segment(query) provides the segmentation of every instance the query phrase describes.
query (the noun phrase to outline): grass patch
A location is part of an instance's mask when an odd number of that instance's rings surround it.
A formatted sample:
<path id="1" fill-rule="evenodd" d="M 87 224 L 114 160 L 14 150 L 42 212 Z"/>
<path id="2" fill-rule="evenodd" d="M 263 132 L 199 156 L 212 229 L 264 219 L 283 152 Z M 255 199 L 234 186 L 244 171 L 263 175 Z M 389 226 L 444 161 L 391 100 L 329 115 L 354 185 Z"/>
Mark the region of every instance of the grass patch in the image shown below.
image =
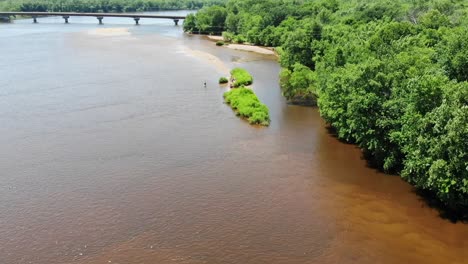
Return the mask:
<path id="1" fill-rule="evenodd" d="M 253 83 L 253 78 L 245 69 L 239 68 L 234 68 L 231 72 L 231 77 L 233 80 L 233 86 L 236 87 L 245 86 L 249 85 Z"/>
<path id="2" fill-rule="evenodd" d="M 270 122 L 269 111 L 266 105 L 260 102 L 258 98 L 252 90 L 244 87 L 239 87 L 241 88 L 231 90 L 225 93 L 224 94 L 225 102 L 229 104 L 236 113 L 239 116 L 248 120 L 250 124 L 259 124 L 264 126 L 268 126 Z"/>
<path id="3" fill-rule="evenodd" d="M 216 44 L 218 46 L 222 46 L 226 44 L 222 41 L 217 41 Z"/>
<path id="4" fill-rule="evenodd" d="M 222 77 L 219 79 L 219 83 L 221 84 L 225 84 L 229 82 L 229 81 L 226 77 Z"/>

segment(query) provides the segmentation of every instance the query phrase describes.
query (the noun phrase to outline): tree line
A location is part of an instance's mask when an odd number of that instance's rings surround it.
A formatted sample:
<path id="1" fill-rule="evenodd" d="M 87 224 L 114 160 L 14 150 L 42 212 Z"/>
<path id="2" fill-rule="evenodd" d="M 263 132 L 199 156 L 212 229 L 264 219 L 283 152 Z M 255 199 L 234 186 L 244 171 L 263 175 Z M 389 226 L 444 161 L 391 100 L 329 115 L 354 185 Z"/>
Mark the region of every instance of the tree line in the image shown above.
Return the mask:
<path id="1" fill-rule="evenodd" d="M 140 12 L 147 11 L 170 10 L 199 9 L 205 6 L 219 4 L 223 4 L 226 0 L 6 0 L 4 1 L 0 0 L 0 10 L 4 11 L 57 12 Z"/>
<path id="2" fill-rule="evenodd" d="M 358 145 L 373 165 L 387 172 L 400 174 L 402 178 L 421 190 L 428 191 L 447 207 L 463 213 L 468 209 L 468 3 L 462 0 L 271 0 L 228 0 L 225 4 L 207 7 L 188 17 L 184 24 L 184 31 L 196 33 L 221 34 L 229 41 L 276 47 L 283 69 L 281 73 L 281 85 L 284 96 L 290 100 L 305 100 L 312 104 L 317 103 L 322 117 L 334 128 L 339 138 Z"/>

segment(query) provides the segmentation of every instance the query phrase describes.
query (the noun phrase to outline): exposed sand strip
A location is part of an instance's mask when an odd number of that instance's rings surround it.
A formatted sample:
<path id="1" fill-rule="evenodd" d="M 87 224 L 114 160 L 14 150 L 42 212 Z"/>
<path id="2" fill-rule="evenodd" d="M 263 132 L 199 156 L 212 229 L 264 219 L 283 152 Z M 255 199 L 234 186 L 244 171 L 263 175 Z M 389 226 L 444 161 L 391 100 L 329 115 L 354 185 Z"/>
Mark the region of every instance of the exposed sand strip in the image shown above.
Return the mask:
<path id="1" fill-rule="evenodd" d="M 276 54 L 272 48 L 263 47 L 245 44 L 230 44 L 226 43 L 225 47 L 233 49 L 238 50 L 253 52 L 266 55 L 276 55 Z M 208 39 L 215 41 L 222 41 L 224 40 L 222 36 L 207 36 Z"/>
<path id="2" fill-rule="evenodd" d="M 276 55 L 276 53 L 274 51 L 264 47 L 255 46 L 238 44 L 230 44 L 225 46 L 228 48 L 229 48 L 237 50 L 248 51 L 266 55 Z"/>
<path id="3" fill-rule="evenodd" d="M 91 35 L 102 36 L 130 36 L 131 34 L 128 28 L 100 28 L 102 29 L 98 29 L 87 31 L 87 33 Z"/>
<path id="4" fill-rule="evenodd" d="M 218 57 L 208 53 L 199 50 L 195 50 L 185 47 L 182 48 L 182 53 L 184 53 L 190 56 L 197 57 L 195 58 L 201 59 L 211 64 L 212 64 L 220 71 L 224 74 L 229 74 L 230 70 L 229 69 L 224 62 L 219 59 Z"/>

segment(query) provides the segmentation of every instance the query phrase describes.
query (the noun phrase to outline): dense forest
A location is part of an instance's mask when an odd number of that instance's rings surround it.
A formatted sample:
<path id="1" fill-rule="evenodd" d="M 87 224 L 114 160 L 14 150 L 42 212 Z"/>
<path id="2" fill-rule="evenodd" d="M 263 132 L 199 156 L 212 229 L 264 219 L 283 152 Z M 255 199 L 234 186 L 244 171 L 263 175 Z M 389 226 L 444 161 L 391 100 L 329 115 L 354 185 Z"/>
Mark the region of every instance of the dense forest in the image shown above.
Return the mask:
<path id="1" fill-rule="evenodd" d="M 0 0 L 0 11 L 13 11 L 64 12 L 138 12 L 147 11 L 168 10 L 199 9 L 205 6 L 217 4 L 222 4 L 226 2 L 225 0 Z"/>
<path id="2" fill-rule="evenodd" d="M 226 4 L 204 8 L 195 15 L 190 15 L 184 23 L 184 30 L 195 33 L 222 34 L 227 41 L 277 47 L 283 69 L 280 76 L 283 95 L 291 100 L 302 99 L 318 104 L 321 115 L 334 129 L 340 139 L 359 145 L 373 165 L 388 172 L 400 174 L 402 178 L 420 189 L 431 193 L 448 208 L 466 212 L 468 205 L 468 2 L 464 0 L 309 0 L 229 0 Z"/>

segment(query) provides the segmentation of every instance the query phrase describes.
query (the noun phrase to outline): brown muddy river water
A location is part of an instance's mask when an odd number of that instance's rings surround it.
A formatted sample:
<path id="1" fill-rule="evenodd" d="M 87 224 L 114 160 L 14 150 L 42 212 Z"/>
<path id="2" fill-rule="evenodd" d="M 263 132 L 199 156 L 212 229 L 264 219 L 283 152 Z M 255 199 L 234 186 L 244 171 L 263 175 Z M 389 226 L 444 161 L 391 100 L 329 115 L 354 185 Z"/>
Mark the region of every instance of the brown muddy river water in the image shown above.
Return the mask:
<path id="1" fill-rule="evenodd" d="M 94 18 L 74 18 L 65 26 L 61 18 L 42 18 L 37 25 L 24 19 L 0 28 L 0 264 L 56 264 L 231 263 L 235 264 L 318 263 L 468 263 L 468 225 L 443 219 L 414 193 L 413 189 L 398 177 L 383 174 L 367 167 L 358 148 L 340 142 L 328 133 L 317 109 L 287 105 L 280 92 L 278 84 L 279 65 L 273 57 L 219 47 L 199 36 L 187 36 L 169 20 L 141 21 L 142 25 L 136 28 L 130 19 L 104 19 L 106 25 L 98 26 Z M 222 94 L 227 88 L 217 85 L 218 78 L 235 66 L 246 67 L 255 77 L 254 90 L 271 111 L 271 126 L 267 128 L 254 127 L 241 120 L 223 103 Z"/>

